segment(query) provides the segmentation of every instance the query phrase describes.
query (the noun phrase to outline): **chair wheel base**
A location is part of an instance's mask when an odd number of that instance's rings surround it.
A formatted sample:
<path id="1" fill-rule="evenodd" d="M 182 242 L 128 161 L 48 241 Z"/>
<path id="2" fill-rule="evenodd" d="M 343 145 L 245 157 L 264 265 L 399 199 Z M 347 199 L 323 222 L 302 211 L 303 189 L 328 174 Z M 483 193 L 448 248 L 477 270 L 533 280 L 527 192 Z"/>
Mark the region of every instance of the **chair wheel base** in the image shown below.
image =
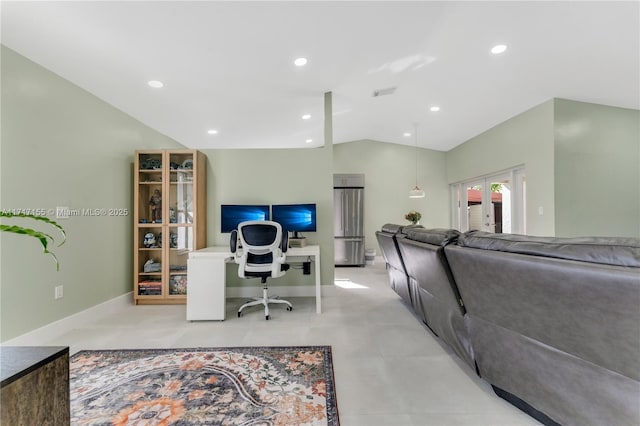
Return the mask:
<path id="1" fill-rule="evenodd" d="M 244 308 L 256 306 L 264 306 L 265 320 L 270 320 L 270 311 L 268 307 L 269 303 L 285 304 L 286 311 L 292 311 L 293 307 L 290 302 L 280 299 L 276 295 L 270 298 L 266 296 L 262 298 L 255 298 L 255 300 L 248 302 L 241 306 L 237 312 L 238 318 L 242 317 Z"/>

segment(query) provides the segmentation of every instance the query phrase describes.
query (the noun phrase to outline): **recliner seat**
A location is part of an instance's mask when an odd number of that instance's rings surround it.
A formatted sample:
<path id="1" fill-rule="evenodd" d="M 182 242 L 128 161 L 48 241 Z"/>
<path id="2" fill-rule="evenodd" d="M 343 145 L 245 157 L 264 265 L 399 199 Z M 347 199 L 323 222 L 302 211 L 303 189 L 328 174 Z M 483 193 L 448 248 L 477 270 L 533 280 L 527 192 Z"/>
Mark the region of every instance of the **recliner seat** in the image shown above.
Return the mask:
<path id="1" fill-rule="evenodd" d="M 473 369 L 475 369 L 473 354 L 465 322 L 465 310 L 463 302 L 453 278 L 444 251 L 445 246 L 456 242 L 460 234 L 457 230 L 447 229 L 411 229 L 404 232 L 405 238 L 397 238 L 399 250 L 407 271 L 414 309 L 418 315 L 434 333 L 450 346 L 455 353 Z"/>
<path id="2" fill-rule="evenodd" d="M 409 280 L 404 263 L 401 257 L 398 249 L 397 238 L 402 232 L 405 227 L 394 224 L 386 224 L 382 226 L 381 230 L 376 232 L 376 236 L 382 254 L 387 266 L 387 271 L 389 276 L 391 288 L 408 304 L 412 305 L 412 300 L 409 287 Z"/>
<path id="3" fill-rule="evenodd" d="M 631 238 L 554 238 L 470 232 L 460 236 L 457 244 L 445 247 L 445 253 L 467 310 L 469 331 L 476 361 L 482 377 L 493 385 L 501 396 L 514 396 L 542 414 L 538 419 L 548 424 L 625 426 L 640 424 L 640 240 Z"/>

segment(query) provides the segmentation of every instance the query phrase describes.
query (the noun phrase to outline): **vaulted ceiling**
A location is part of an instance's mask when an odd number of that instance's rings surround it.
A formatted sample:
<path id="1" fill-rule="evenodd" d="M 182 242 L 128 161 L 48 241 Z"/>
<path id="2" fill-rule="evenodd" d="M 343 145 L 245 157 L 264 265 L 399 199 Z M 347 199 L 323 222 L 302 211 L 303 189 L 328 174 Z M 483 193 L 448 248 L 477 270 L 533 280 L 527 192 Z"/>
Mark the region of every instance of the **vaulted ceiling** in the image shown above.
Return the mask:
<path id="1" fill-rule="evenodd" d="M 140 1 L 34 2 L 2 1 L 1 43 L 83 88 L 153 128 L 191 148 L 308 148 L 323 144 L 323 92 L 333 92 L 334 143 L 365 139 L 413 145 L 413 123 L 419 123 L 418 144 L 423 147 L 446 151 L 509 118 L 553 97 L 640 109 L 640 2 L 554 2 L 356 1 L 294 2 Z M 495 55 L 489 50 L 498 43 L 508 46 L 505 52 Z M 376 90 L 394 88 L 392 95 L 372 96 Z M 150 80 L 161 80 L 163 88 L 148 87 Z M 306 66 L 294 66 L 295 58 L 307 58 Z"/>

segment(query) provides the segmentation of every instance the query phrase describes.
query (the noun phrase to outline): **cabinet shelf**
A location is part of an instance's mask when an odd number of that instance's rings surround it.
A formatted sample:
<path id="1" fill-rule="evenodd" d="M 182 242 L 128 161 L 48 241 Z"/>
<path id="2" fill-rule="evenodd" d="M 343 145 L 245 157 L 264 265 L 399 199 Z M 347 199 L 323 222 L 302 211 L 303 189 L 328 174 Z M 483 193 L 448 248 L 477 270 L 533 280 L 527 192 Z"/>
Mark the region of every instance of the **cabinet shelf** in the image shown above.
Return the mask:
<path id="1" fill-rule="evenodd" d="M 186 292 L 188 291 L 186 266 L 189 252 L 206 247 L 206 156 L 197 150 L 185 149 L 181 150 L 154 150 L 136 151 L 134 159 L 134 245 L 134 275 L 133 280 L 134 298 L 135 304 L 169 304 L 186 303 Z M 143 272 L 144 268 L 151 261 L 156 264 L 157 272 Z M 193 164 L 193 169 L 170 169 L 171 165 L 181 165 L 186 163 Z M 145 240 L 147 245 L 156 244 L 160 247 L 144 247 Z M 146 167 L 162 165 L 162 169 Z M 160 223 L 153 222 L 161 219 Z M 182 269 L 171 269 L 177 267 Z"/>

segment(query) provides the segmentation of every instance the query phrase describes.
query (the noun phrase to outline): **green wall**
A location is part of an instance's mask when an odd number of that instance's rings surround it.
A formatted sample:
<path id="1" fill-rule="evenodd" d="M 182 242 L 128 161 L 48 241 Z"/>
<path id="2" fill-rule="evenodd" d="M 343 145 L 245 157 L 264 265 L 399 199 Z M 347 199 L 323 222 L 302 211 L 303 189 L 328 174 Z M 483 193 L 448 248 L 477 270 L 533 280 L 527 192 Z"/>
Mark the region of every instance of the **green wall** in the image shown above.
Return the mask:
<path id="1" fill-rule="evenodd" d="M 555 236 L 555 225 L 554 210 L 555 206 L 554 191 L 554 140 L 553 119 L 554 103 L 551 99 L 488 130 L 446 153 L 447 179 L 449 183 L 460 182 L 472 178 L 504 170 L 521 165 L 525 165 L 526 181 L 526 208 L 527 234 Z M 543 208 L 544 215 L 537 214 L 539 207 Z"/>
<path id="2" fill-rule="evenodd" d="M 580 236 L 587 235 L 640 237 L 640 111 L 587 103 L 556 99 L 554 119 L 555 127 L 555 219 L 557 236 Z"/>
<path id="3" fill-rule="evenodd" d="M 527 233 L 533 235 L 568 236 L 584 236 L 591 235 L 640 237 L 640 111 L 561 99 L 552 99 L 510 119 L 467 141 L 446 154 L 448 183 L 454 183 L 521 165 L 525 165 Z M 543 216 L 538 213 L 539 207 L 543 207 Z"/>
<path id="4" fill-rule="evenodd" d="M 374 234 L 386 223 L 409 224 L 403 217 L 409 210 L 418 210 L 422 215 L 421 224 L 427 227 L 449 227 L 449 193 L 446 179 L 445 156 L 444 152 L 366 140 L 334 145 L 334 154 L 333 173 L 365 173 L 365 244 L 368 249 L 375 249 L 378 255 L 381 254 Z M 407 194 L 415 185 L 415 162 L 418 155 L 418 184 L 426 193 L 426 197 L 421 199 L 410 199 Z"/>
<path id="5" fill-rule="evenodd" d="M 42 255 L 42 250 L 37 240 L 12 234 L 3 234 L 0 280 L 0 337 L 3 341 L 131 291 L 132 285 L 132 173 L 133 151 L 137 149 L 168 148 L 181 146 L 85 91 L 3 46 L 1 52 L 1 177 L 1 203 L 1 209 L 54 208 L 61 205 L 73 208 L 128 208 L 130 213 L 123 217 L 76 217 L 60 221 L 67 231 L 68 239 L 64 246 L 54 249 L 62 265 L 58 273 L 50 257 Z M 53 300 L 55 285 L 64 285 L 64 298 Z M 17 221 L 3 220 L 3 223 L 22 224 Z"/>
<path id="6" fill-rule="evenodd" d="M 266 204 L 317 203 L 317 233 L 305 233 L 309 244 L 319 244 L 321 248 L 321 284 L 326 285 L 333 285 L 333 213 L 331 151 L 324 148 L 315 149 L 249 150 L 202 150 L 208 156 L 207 197 L 208 220 L 207 227 L 207 240 L 209 245 L 229 245 L 229 234 L 220 234 L 220 204 Z M 298 271 L 294 271 L 277 280 L 277 285 L 297 284 L 314 285 L 313 275 L 305 276 Z M 260 286 L 259 280 L 240 281 L 234 273 L 228 273 L 228 282 L 229 286 L 247 285 Z"/>

